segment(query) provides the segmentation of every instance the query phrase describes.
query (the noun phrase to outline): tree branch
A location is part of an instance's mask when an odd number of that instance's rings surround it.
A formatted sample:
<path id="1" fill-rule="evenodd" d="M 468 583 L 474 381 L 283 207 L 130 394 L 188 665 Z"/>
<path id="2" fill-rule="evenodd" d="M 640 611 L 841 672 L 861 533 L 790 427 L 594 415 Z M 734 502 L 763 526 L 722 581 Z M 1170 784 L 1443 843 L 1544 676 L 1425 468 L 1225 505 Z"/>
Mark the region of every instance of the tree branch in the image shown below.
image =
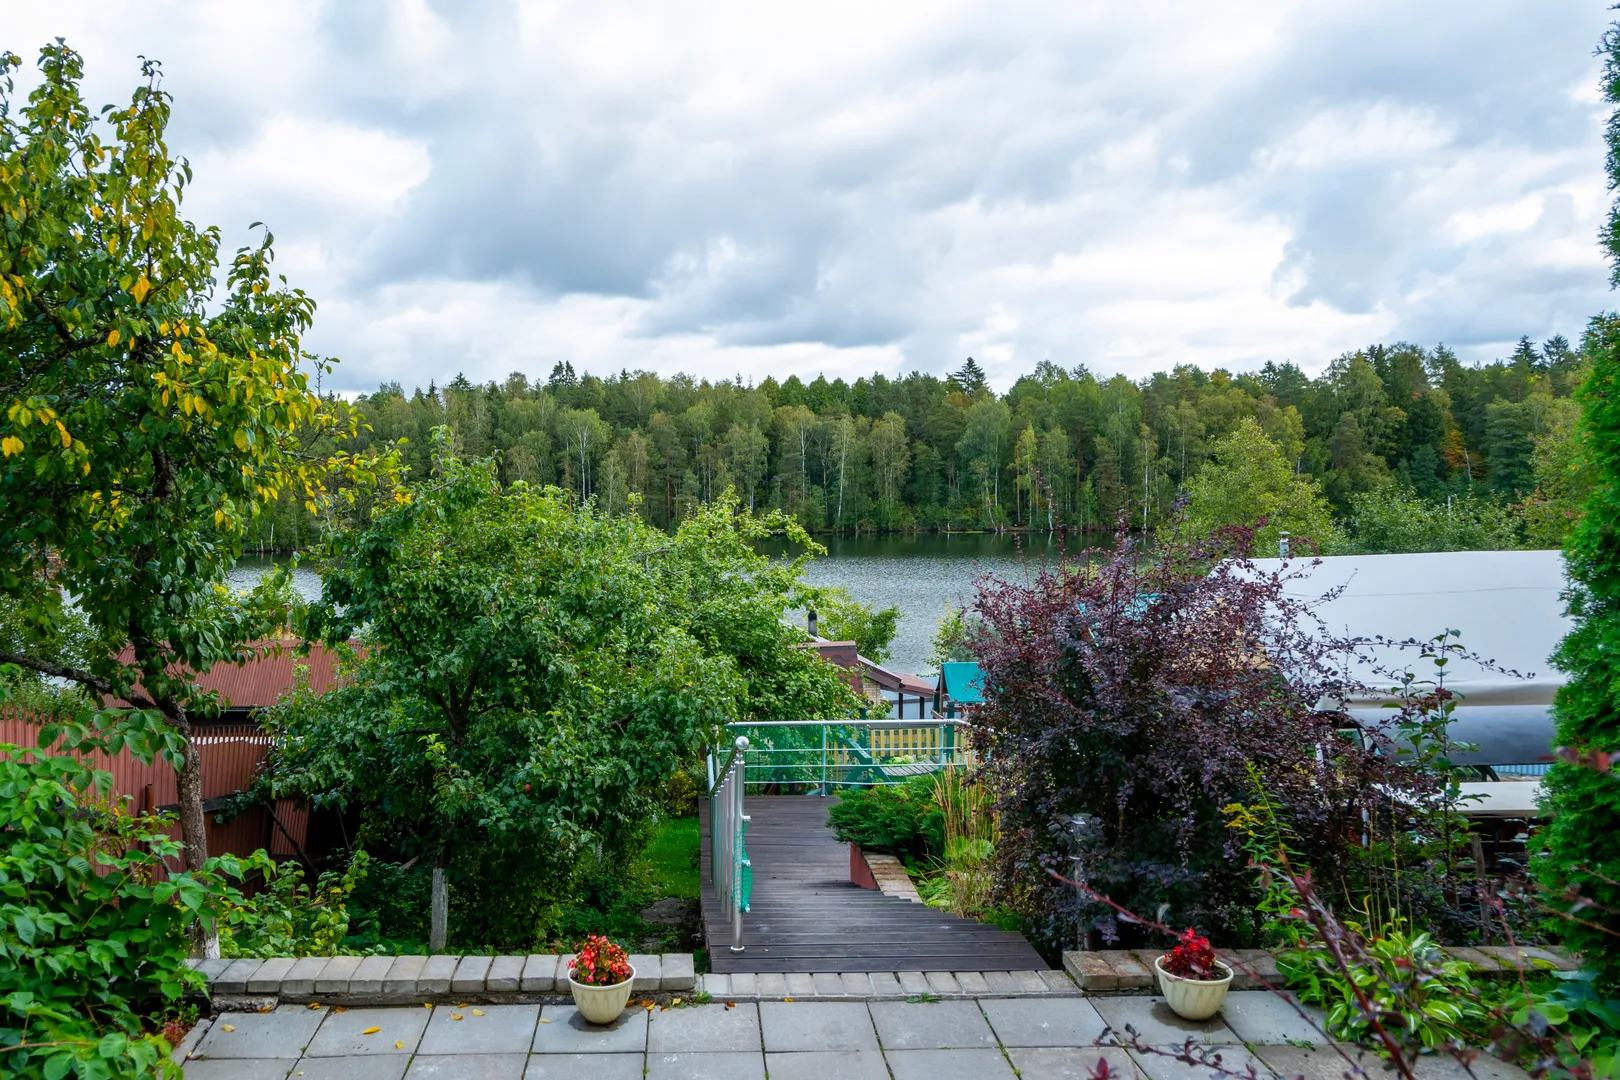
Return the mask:
<path id="1" fill-rule="evenodd" d="M 154 702 L 133 692 L 123 693 L 111 681 L 72 667 L 15 653 L 0 652 L 0 663 L 8 663 L 44 674 L 66 679 L 97 691 L 107 696 L 118 697 L 129 701 L 137 707 L 147 709 L 158 708 Z"/>

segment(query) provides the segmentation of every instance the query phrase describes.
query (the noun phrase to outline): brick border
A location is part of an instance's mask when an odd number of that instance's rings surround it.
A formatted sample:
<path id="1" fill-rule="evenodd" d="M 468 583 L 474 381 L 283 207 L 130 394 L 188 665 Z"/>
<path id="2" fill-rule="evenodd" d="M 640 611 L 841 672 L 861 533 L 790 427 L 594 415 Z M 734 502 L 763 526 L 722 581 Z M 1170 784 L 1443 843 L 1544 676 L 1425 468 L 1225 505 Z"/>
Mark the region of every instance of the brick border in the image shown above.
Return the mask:
<path id="1" fill-rule="evenodd" d="M 1154 960 L 1164 952 L 1159 949 L 1071 951 L 1063 953 L 1064 969 L 1086 993 L 1129 993 L 1156 991 L 1156 977 L 1153 971 Z M 1485 978 L 1507 978 L 1526 972 L 1549 970 L 1573 971 L 1580 966 L 1579 960 L 1563 948 L 1534 946 L 1455 946 L 1442 948 L 1451 958 L 1473 965 L 1476 974 Z M 1217 949 L 1216 954 L 1234 970 L 1232 990 L 1259 989 L 1283 985 L 1276 963 L 1276 952 L 1254 949 L 1239 950 Z"/>

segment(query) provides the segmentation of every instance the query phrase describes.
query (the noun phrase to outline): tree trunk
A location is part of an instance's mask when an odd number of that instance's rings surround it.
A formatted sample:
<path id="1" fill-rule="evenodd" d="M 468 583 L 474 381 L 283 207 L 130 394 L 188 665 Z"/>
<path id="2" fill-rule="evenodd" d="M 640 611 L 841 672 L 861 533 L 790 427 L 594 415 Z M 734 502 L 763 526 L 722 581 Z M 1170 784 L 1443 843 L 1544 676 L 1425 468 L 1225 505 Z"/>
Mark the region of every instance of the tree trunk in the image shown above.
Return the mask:
<path id="1" fill-rule="evenodd" d="M 442 953 L 446 946 L 447 934 L 448 892 L 444 866 L 435 866 L 432 870 L 429 950 L 435 954 Z"/>
<path id="2" fill-rule="evenodd" d="M 202 870 L 208 859 L 208 849 L 203 801 L 203 781 L 201 757 L 183 706 L 173 702 L 166 702 L 164 711 L 185 738 L 182 760 L 177 770 L 177 792 L 182 839 L 184 846 L 183 861 L 186 871 L 195 873 Z M 202 959 L 216 959 L 220 957 L 218 926 L 205 918 L 199 920 L 192 936 L 193 956 Z"/>

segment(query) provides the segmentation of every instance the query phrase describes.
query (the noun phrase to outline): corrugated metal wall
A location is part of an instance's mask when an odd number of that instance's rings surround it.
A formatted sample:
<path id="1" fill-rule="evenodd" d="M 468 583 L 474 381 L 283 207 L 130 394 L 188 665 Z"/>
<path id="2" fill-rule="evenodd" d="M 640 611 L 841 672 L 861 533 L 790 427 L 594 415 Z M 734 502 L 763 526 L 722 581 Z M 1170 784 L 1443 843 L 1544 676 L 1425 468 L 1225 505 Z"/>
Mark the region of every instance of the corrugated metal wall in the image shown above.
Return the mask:
<path id="1" fill-rule="evenodd" d="M 201 727 L 195 738 L 202 764 L 204 800 L 225 796 L 247 788 L 269 749 L 271 737 L 255 724 L 229 724 Z M 280 829 L 265 809 L 254 809 L 221 825 L 211 813 L 206 820 L 209 854 L 246 855 L 265 847 L 274 855 L 290 856 L 303 847 L 307 833 L 309 811 L 290 800 L 279 800 L 274 808 Z M 90 766 L 112 773 L 112 795 L 128 798 L 134 811 L 170 807 L 178 801 L 176 771 L 162 759 L 145 766 L 125 751 L 111 757 L 99 752 L 89 756 Z M 35 749 L 42 720 L 30 712 L 12 707 L 0 708 L 0 744 L 12 744 L 26 751 Z M 177 823 L 170 833 L 178 839 L 180 834 Z"/>

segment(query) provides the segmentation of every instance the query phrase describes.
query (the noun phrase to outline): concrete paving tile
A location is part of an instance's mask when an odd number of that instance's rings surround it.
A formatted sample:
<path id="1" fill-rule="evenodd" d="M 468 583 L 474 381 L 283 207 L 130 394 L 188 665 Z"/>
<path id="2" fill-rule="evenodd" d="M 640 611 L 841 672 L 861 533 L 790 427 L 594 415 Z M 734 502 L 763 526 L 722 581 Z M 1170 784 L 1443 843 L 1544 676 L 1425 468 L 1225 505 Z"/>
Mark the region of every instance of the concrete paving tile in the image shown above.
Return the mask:
<path id="1" fill-rule="evenodd" d="M 809 999 L 816 996 L 817 988 L 813 975 L 806 973 L 788 973 L 786 977 L 786 996 Z"/>
<path id="2" fill-rule="evenodd" d="M 547 1005 L 541 1011 L 540 1021 L 536 1027 L 532 1051 L 537 1054 L 622 1053 L 641 1053 L 645 1051 L 647 1041 L 648 1011 L 638 1007 L 627 1008 L 612 1024 L 599 1026 L 588 1023 L 573 1005 L 555 1006 Z"/>
<path id="3" fill-rule="evenodd" d="M 874 972 L 870 974 L 872 986 L 872 993 L 875 998 L 896 998 L 905 996 L 896 974 L 892 972 Z"/>
<path id="4" fill-rule="evenodd" d="M 941 996 L 961 996 L 962 988 L 950 972 L 925 972 L 930 994 Z"/>
<path id="5" fill-rule="evenodd" d="M 206 979 L 212 980 L 227 969 L 234 960 L 219 958 L 202 960 L 188 960 L 187 964 L 202 973 Z"/>
<path id="6" fill-rule="evenodd" d="M 1394 1077 L 1395 1073 L 1386 1073 L 1384 1061 L 1371 1052 L 1353 1045 L 1338 1044 L 1328 1046 L 1304 1048 L 1288 1045 L 1259 1046 L 1255 1048 L 1256 1056 L 1272 1069 L 1278 1076 L 1290 1078 L 1303 1077 L 1307 1080 L 1343 1080 L 1352 1068 L 1342 1055 L 1346 1055 L 1374 1080 L 1385 1076 Z"/>
<path id="7" fill-rule="evenodd" d="M 1111 1074 L 1124 1078 L 1141 1077 L 1141 1071 L 1127 1052 L 1120 1048 L 1090 1047 L 1022 1047 L 1008 1049 L 1007 1053 L 1022 1080 L 1091 1080 L 1094 1068 L 1099 1060 L 1106 1060 Z"/>
<path id="8" fill-rule="evenodd" d="M 759 1006 L 765 1050 L 773 1052 L 878 1049 L 877 1039 L 866 1004 L 854 1002 L 762 1002 Z"/>
<path id="9" fill-rule="evenodd" d="M 648 1053 L 754 1052 L 757 1056 L 762 1047 L 757 1005 L 742 1002 L 729 1010 L 722 1002 L 708 1005 L 678 1008 L 648 1014 Z"/>
<path id="10" fill-rule="evenodd" d="M 334 994 L 345 993 L 350 990 L 350 981 L 358 968 L 362 958 L 357 956 L 333 956 L 313 981 L 315 994 Z"/>
<path id="11" fill-rule="evenodd" d="M 520 991 L 525 992 L 546 992 L 555 989 L 558 973 L 556 956 L 547 954 L 530 954 L 525 961 L 520 982 Z"/>
<path id="12" fill-rule="evenodd" d="M 833 998 L 845 996 L 844 985 L 838 973 L 820 972 L 812 975 L 815 995 L 818 997 Z"/>
<path id="13" fill-rule="evenodd" d="M 765 1080 L 764 1058 L 759 1052 L 714 1052 L 699 1053 L 648 1054 L 646 1080 Z"/>
<path id="14" fill-rule="evenodd" d="M 1037 973 L 1050 992 L 1072 993 L 1079 990 L 1074 981 L 1064 969 L 1047 969 Z"/>
<path id="15" fill-rule="evenodd" d="M 1015 999 L 983 999 L 979 1003 L 1001 1043 L 1008 1047 L 1068 1047 L 1093 1045 L 1106 1024 L 1091 1002 L 1077 998 L 1019 998 Z"/>
<path id="16" fill-rule="evenodd" d="M 384 994 L 405 997 L 418 996 L 418 980 L 428 957 L 411 955 L 395 957 L 383 980 L 382 990 Z"/>
<path id="17" fill-rule="evenodd" d="M 922 995 L 930 992 L 926 976 L 921 972 L 903 972 L 897 973 L 897 977 L 904 993 L 910 996 Z"/>
<path id="18" fill-rule="evenodd" d="M 1183 1019 L 1172 1012 L 1161 996 L 1120 996 L 1092 998 L 1097 1011 L 1123 1042 L 1127 1039 L 1126 1027 L 1132 1028 L 1141 1042 L 1156 1045 L 1179 1045 L 1190 1037 L 1212 1044 L 1229 1044 L 1241 1041 L 1217 1016 L 1205 1021 L 1196 1022 Z"/>
<path id="19" fill-rule="evenodd" d="M 762 999 L 771 998 L 778 999 L 788 996 L 786 976 L 781 973 L 760 973 L 758 977 L 758 996 Z"/>
<path id="20" fill-rule="evenodd" d="M 451 994 L 475 994 L 484 992 L 488 972 L 493 959 L 489 956 L 464 956 L 457 965 L 450 984 Z"/>
<path id="21" fill-rule="evenodd" d="M 326 957 L 304 957 L 297 960 L 283 979 L 280 992 L 287 996 L 306 997 L 314 993 L 314 980 L 330 960 Z"/>
<path id="22" fill-rule="evenodd" d="M 329 1011 L 310 1044 L 307 1057 L 359 1056 L 371 1054 L 394 1055 L 408 1055 L 414 1052 L 433 1010 L 408 1007 L 351 1009 L 343 1012 Z M 370 1034 L 365 1032 L 372 1027 L 380 1029 Z"/>
<path id="23" fill-rule="evenodd" d="M 284 1005 L 269 1013 L 224 1013 L 218 1017 L 193 1054 L 197 1057 L 243 1059 L 266 1058 L 299 1058 L 315 1035 L 325 1012 L 310 1010 L 302 1006 Z M 227 1032 L 225 1026 L 235 1029 Z"/>
<path id="24" fill-rule="evenodd" d="M 1526 1080 L 1528 1074 L 1516 1066 L 1504 1062 L 1488 1054 L 1480 1053 L 1475 1056 L 1466 1069 L 1457 1059 L 1448 1054 L 1441 1054 L 1420 1058 L 1414 1064 L 1413 1073 L 1420 1080 L 1479 1080 Z"/>
<path id="25" fill-rule="evenodd" d="M 296 1064 L 289 1080 L 402 1080 L 410 1059 L 402 1054 L 316 1058 L 306 1058 Z"/>
<path id="26" fill-rule="evenodd" d="M 459 1054 L 448 1056 L 418 1054 L 412 1061 L 404 1080 L 523 1080 L 527 1058 L 527 1053 L 511 1054 Z"/>
<path id="27" fill-rule="evenodd" d="M 233 1059 L 191 1060 L 184 1063 L 183 1074 L 186 1080 L 284 1080 L 295 1063 L 292 1059 Z M 817 1080 L 827 1080 L 823 1077 Z"/>
<path id="28" fill-rule="evenodd" d="M 1293 998 L 1264 990 L 1229 992 L 1220 1014 L 1225 1023 L 1242 1042 L 1250 1044 L 1276 1044 L 1306 1042 L 1318 1045 L 1330 1041 L 1324 1031 L 1327 1018 L 1322 1010 L 1298 1004 Z"/>
<path id="29" fill-rule="evenodd" d="M 661 975 L 661 988 L 665 991 L 679 992 L 692 990 L 695 985 L 695 972 L 693 955 L 685 953 L 660 955 Z"/>
<path id="30" fill-rule="evenodd" d="M 486 981 L 487 991 L 491 993 L 514 993 L 519 990 L 525 958 L 520 955 L 494 956 Z"/>
<path id="31" fill-rule="evenodd" d="M 842 993 L 846 996 L 865 1000 L 872 996 L 872 982 L 870 976 L 865 972 L 839 973 Z"/>
<path id="32" fill-rule="evenodd" d="M 996 1037 L 975 1001 L 946 1001 L 930 1003 L 910 1003 L 903 1001 L 873 1001 L 868 1006 L 884 1051 L 903 1049 L 927 1049 L 996 1047 Z"/>
<path id="33" fill-rule="evenodd" d="M 296 958 L 286 957 L 268 958 L 247 981 L 247 992 L 254 994 L 278 994 L 281 989 L 281 983 L 296 962 Z"/>
<path id="34" fill-rule="evenodd" d="M 890 1073 L 879 1050 L 847 1051 L 771 1053 L 766 1055 L 766 1069 L 771 1080 L 890 1080 Z"/>
<path id="35" fill-rule="evenodd" d="M 662 974 L 660 956 L 652 954 L 633 954 L 627 957 L 634 972 L 633 993 L 655 992 L 661 989 Z"/>
<path id="36" fill-rule="evenodd" d="M 759 980 L 757 975 L 753 973 L 734 973 L 729 976 L 730 981 L 729 994 L 733 997 L 743 999 L 751 999 L 759 997 Z"/>
<path id="37" fill-rule="evenodd" d="M 1012 1080 L 1014 1074 L 1006 1059 L 998 1049 L 962 1049 L 958 1050 L 911 1050 L 886 1052 L 885 1056 L 895 1080 Z"/>
<path id="38" fill-rule="evenodd" d="M 1252 1065 L 1259 1076 L 1266 1076 L 1267 1065 L 1243 1046 L 1210 1046 L 1211 1060 L 1218 1055 L 1219 1065 L 1195 1065 L 1177 1059 L 1169 1054 L 1181 1052 L 1184 1044 L 1163 1047 L 1168 1053 L 1163 1054 L 1132 1050 L 1128 1052 L 1147 1080 L 1213 1080 L 1233 1073 L 1242 1074 Z"/>
<path id="39" fill-rule="evenodd" d="M 732 992 L 731 976 L 724 974 L 708 973 L 700 977 L 700 989 L 704 992 L 709 994 L 716 1000 L 723 1000 L 730 996 Z"/>
<path id="40" fill-rule="evenodd" d="M 419 973 L 417 985 L 418 994 L 429 996 L 449 993 L 452 979 L 457 965 L 461 958 L 453 955 L 437 954 L 429 957 Z"/>
<path id="41" fill-rule="evenodd" d="M 641 1053 L 593 1054 L 535 1054 L 530 1057 L 523 1080 L 644 1080 L 644 1057 Z"/>
<path id="42" fill-rule="evenodd" d="M 988 986 L 987 994 L 994 994 L 999 996 L 1017 994 L 1018 987 L 1010 971 L 991 971 L 982 974 Z"/>
<path id="43" fill-rule="evenodd" d="M 1046 992 L 1046 982 L 1042 979 L 1040 971 L 1032 970 L 1020 970 L 1009 973 L 1015 984 L 1016 992 L 1023 994 L 1029 994 L 1038 995 Z"/>
<path id="44" fill-rule="evenodd" d="M 214 993 L 227 994 L 246 994 L 248 982 L 264 961 L 259 959 L 243 959 L 234 960 L 215 978 L 210 981 L 210 988 Z"/>
<path id="45" fill-rule="evenodd" d="M 470 1054 L 479 1055 L 526 1054 L 531 1046 L 540 1010 L 539 1004 L 514 1004 L 456 1008 L 441 1006 L 435 1008 L 417 1049 L 417 1054 L 430 1055 Z"/>
<path id="46" fill-rule="evenodd" d="M 984 974 L 974 971 L 962 971 L 953 973 L 959 985 L 964 993 L 970 996 L 987 996 L 991 991 L 991 987 Z"/>
<path id="47" fill-rule="evenodd" d="M 380 995 L 383 990 L 383 983 L 394 962 L 393 957 L 379 955 L 363 957 L 350 980 L 349 989 L 350 993 L 360 995 Z"/>

